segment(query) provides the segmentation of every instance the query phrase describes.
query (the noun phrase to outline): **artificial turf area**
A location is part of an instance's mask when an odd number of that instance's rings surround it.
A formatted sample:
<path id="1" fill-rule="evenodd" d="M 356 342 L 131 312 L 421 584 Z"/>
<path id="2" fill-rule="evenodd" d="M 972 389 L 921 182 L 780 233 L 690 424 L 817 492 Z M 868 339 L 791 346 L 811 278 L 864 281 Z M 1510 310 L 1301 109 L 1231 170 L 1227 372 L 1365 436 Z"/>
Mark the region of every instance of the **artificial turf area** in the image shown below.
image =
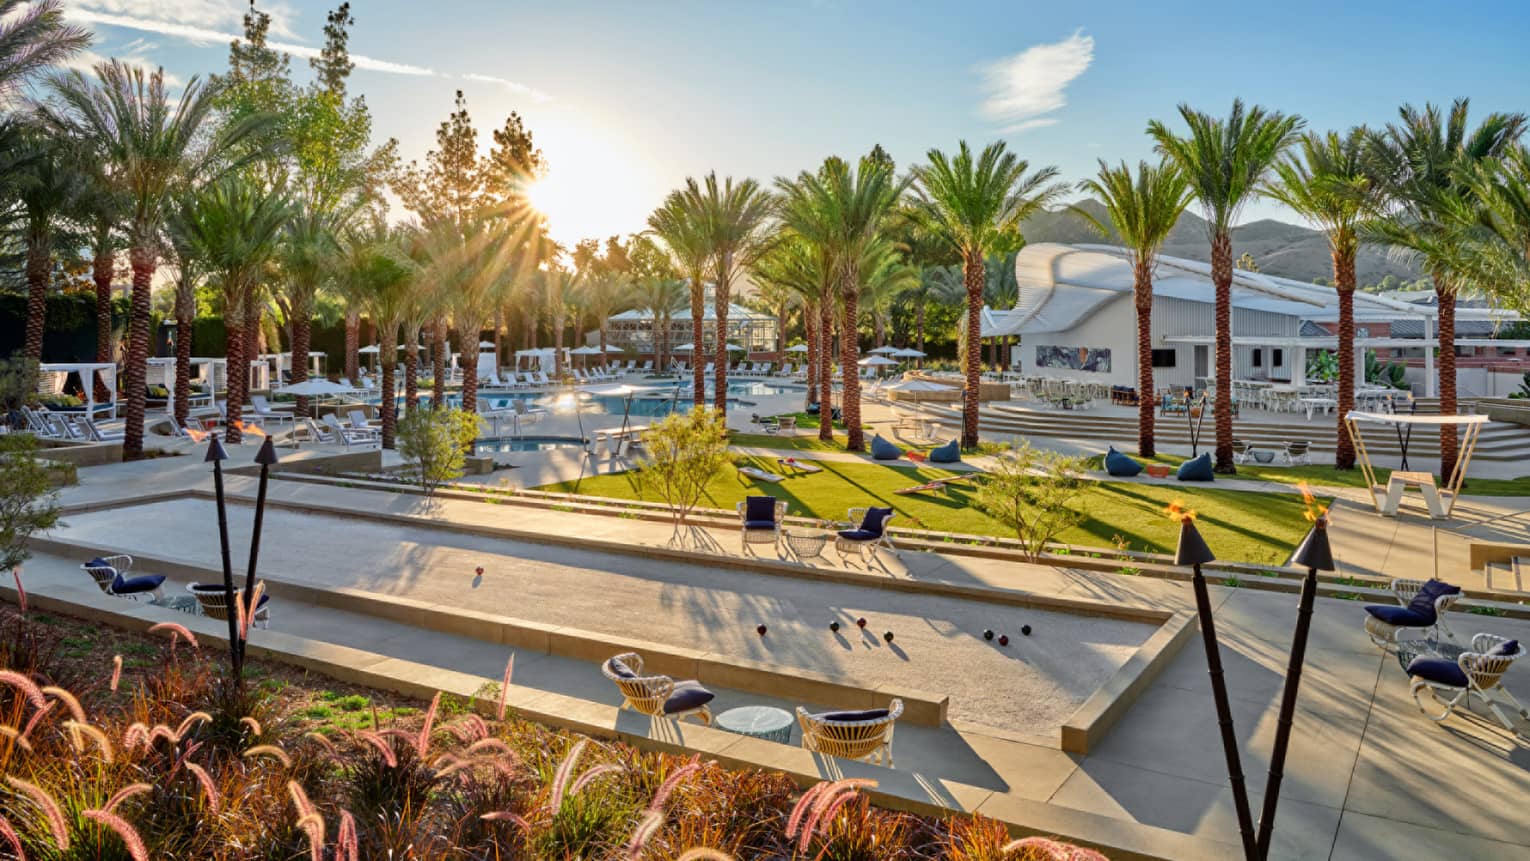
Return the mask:
<path id="1" fill-rule="evenodd" d="M 1173 552 L 1179 529 L 1163 512 L 1175 500 L 1198 512 L 1198 526 L 1219 559 L 1260 564 L 1281 564 L 1307 530 L 1303 503 L 1298 495 L 1232 491 L 1203 486 L 1168 486 L 1129 482 L 1088 482 L 1077 499 L 1087 519 L 1057 538 L 1064 543 L 1111 548 L 1120 543 L 1129 549 Z M 786 476 L 780 483 L 756 482 L 731 470 L 711 481 L 703 506 L 730 509 L 748 495 L 771 495 L 787 501 L 791 515 L 841 521 L 851 506 L 888 505 L 897 511 L 893 526 L 973 534 L 1014 537 L 1012 531 L 977 508 L 972 488 L 961 483 L 949 485 L 948 491 L 901 496 L 893 491 L 954 474 L 937 468 L 815 461 L 823 472 L 797 475 L 770 457 L 736 457 L 736 466 L 748 465 Z M 653 488 L 644 486 L 639 471 L 547 485 L 539 490 L 663 502 Z"/>
<path id="2" fill-rule="evenodd" d="M 1364 475 L 1358 467 L 1351 470 L 1337 470 L 1331 465 L 1311 465 L 1283 466 L 1249 463 L 1238 464 L 1235 478 L 1266 481 L 1294 485 L 1304 482 L 1316 486 L 1364 488 Z M 1530 496 L 1530 477 L 1507 479 L 1492 479 L 1471 476 L 1467 479 L 1461 495 L 1519 497 Z M 1171 455 L 1159 455 L 1147 460 L 1127 452 L 1133 458 L 1144 463 L 1161 463 L 1176 467 L 1188 458 Z M 1385 485 L 1391 473 L 1391 469 L 1376 467 L 1373 472 L 1379 485 Z M 1103 455 L 1086 459 L 1090 469 L 1103 470 Z M 1436 474 L 1436 480 L 1442 484 L 1440 477 Z"/>

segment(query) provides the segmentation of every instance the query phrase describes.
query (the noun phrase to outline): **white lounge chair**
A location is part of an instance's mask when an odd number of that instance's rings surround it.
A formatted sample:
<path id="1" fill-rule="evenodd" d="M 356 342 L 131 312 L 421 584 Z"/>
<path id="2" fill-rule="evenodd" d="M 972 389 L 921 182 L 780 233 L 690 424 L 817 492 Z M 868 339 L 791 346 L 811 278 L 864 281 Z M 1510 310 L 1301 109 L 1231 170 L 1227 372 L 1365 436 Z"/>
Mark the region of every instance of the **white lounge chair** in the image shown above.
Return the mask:
<path id="1" fill-rule="evenodd" d="M 654 360 L 645 360 L 640 369 L 642 372 L 647 373 L 652 371 L 654 367 Z"/>
<path id="2" fill-rule="evenodd" d="M 82 427 L 91 441 L 96 442 L 107 442 L 120 441 L 125 438 L 125 431 L 103 431 L 89 415 L 81 415 L 76 420 L 76 427 Z"/>
<path id="3" fill-rule="evenodd" d="M 365 445 L 380 444 L 380 431 L 369 426 L 361 428 L 347 427 L 341 424 L 338 417 L 333 413 L 329 413 L 322 417 L 324 425 L 332 434 L 337 434 L 346 445 Z"/>
<path id="4" fill-rule="evenodd" d="M 519 423 L 533 423 L 540 422 L 549 412 L 545 408 L 529 406 L 525 400 L 517 399 L 512 401 L 513 409 Z"/>
<path id="5" fill-rule="evenodd" d="M 358 409 L 352 409 L 348 411 L 348 419 L 351 429 L 373 432 L 377 430 L 371 423 L 363 411 Z"/>
<path id="6" fill-rule="evenodd" d="M 281 408 L 273 407 L 264 395 L 253 394 L 249 397 L 253 408 L 253 415 L 264 420 L 271 420 L 279 422 L 289 422 L 295 420 L 290 407 L 285 405 Z"/>
<path id="7" fill-rule="evenodd" d="M 802 734 L 802 747 L 808 751 L 854 760 L 871 762 L 891 768 L 893 764 L 891 749 L 895 725 L 903 710 L 902 700 L 894 698 L 886 709 L 854 711 L 841 711 L 813 714 L 799 706 L 796 711 Z"/>

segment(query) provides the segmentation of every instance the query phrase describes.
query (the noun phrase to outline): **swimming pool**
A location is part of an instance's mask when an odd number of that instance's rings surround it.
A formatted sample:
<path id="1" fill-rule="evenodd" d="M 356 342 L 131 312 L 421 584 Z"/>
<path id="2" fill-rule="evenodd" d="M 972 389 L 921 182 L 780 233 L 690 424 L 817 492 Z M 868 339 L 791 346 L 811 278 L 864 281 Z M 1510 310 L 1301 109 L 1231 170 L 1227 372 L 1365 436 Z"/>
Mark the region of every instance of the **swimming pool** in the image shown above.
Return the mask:
<path id="1" fill-rule="evenodd" d="M 626 409 L 625 399 L 618 395 L 600 395 L 570 390 L 535 393 L 504 393 L 480 394 L 478 400 L 480 412 L 515 409 L 515 402 L 545 409 L 554 413 L 571 414 L 577 411 L 587 414 L 622 415 Z M 632 396 L 629 414 L 633 416 L 658 417 L 669 415 L 677 407 L 684 412 L 693 403 L 688 391 L 677 395 L 672 390 Z M 730 396 L 726 402 L 729 409 L 755 406 L 755 402 Z M 446 399 L 448 407 L 457 408 L 461 406 L 461 394 L 448 392 Z M 421 393 L 420 404 L 428 406 L 430 402 L 429 395 Z M 729 389 L 730 395 L 747 393 L 735 393 L 731 383 Z M 403 398 L 398 398 L 399 409 L 403 409 Z M 371 400 L 373 404 L 381 403 L 381 398 Z M 758 396 L 763 392 L 754 392 Z"/>
<path id="2" fill-rule="evenodd" d="M 579 437 L 547 436 L 528 436 L 516 438 L 479 438 L 476 443 L 477 453 L 488 453 L 495 452 L 502 453 L 549 450 L 563 448 L 580 448 L 585 444 Z"/>

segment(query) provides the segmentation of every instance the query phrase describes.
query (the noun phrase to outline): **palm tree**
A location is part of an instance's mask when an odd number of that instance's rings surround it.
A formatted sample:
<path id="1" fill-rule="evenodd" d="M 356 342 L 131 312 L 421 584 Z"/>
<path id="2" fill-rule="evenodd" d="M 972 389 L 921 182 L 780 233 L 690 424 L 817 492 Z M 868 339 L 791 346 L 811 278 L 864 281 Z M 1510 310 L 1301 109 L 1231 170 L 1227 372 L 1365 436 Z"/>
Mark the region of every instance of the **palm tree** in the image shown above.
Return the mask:
<path id="1" fill-rule="evenodd" d="M 55 79 L 52 86 L 63 108 L 58 112 L 45 108 L 50 121 L 68 133 L 76 134 L 102 156 L 124 203 L 124 227 L 133 272 L 128 333 L 128 355 L 123 374 L 125 431 L 123 457 L 130 461 L 142 457 L 152 281 L 157 265 L 161 229 L 177 184 L 188 184 L 239 164 L 227 156 L 238 148 L 248 159 L 258 156 L 260 148 L 247 145 L 269 125 L 269 118 L 256 116 L 210 128 L 217 93 L 193 76 L 173 106 L 167 97 L 162 69 L 146 76 L 143 70 L 114 60 L 96 66 L 94 82 L 76 70 Z M 240 375 L 231 367 L 230 380 Z"/>
<path id="2" fill-rule="evenodd" d="M 821 328 L 826 317 L 820 311 L 821 304 L 832 295 L 835 281 L 831 263 L 818 247 L 789 228 L 780 232 L 767 252 L 756 261 L 752 271 L 758 283 L 793 292 L 801 305 L 808 360 L 807 386 L 804 393 L 804 409 L 820 401 L 820 384 L 828 378 L 826 340 L 826 334 Z M 820 420 L 820 439 L 827 441 L 832 439 L 832 421 Z M 814 218 L 812 213 L 782 212 L 790 218 Z M 787 206 L 801 206 L 807 202 L 786 195 Z"/>
<path id="3" fill-rule="evenodd" d="M 553 326 L 553 342 L 555 353 L 555 375 L 561 379 L 564 373 L 563 356 L 563 337 L 571 310 L 577 307 L 581 285 L 577 274 L 561 267 L 555 267 L 540 271 L 542 291 L 542 303 L 546 309 Z"/>
<path id="4" fill-rule="evenodd" d="M 345 249 L 339 275 L 344 292 L 355 297 L 373 320 L 378 330 L 380 352 L 382 397 L 379 407 L 382 448 L 394 448 L 397 418 L 396 379 L 396 350 L 399 328 L 415 303 L 414 288 L 417 282 L 418 268 L 409 258 L 399 240 L 381 226 L 352 236 Z"/>
<path id="5" fill-rule="evenodd" d="M 608 318 L 630 306 L 633 298 L 633 284 L 624 273 L 609 271 L 596 271 L 584 282 L 583 301 L 584 306 L 594 319 L 598 332 L 599 346 L 602 352 L 601 361 L 604 366 L 606 359 Z"/>
<path id="6" fill-rule="evenodd" d="M 809 303 L 818 314 L 806 313 L 805 327 L 811 332 L 816 328 L 817 336 L 809 338 L 811 380 L 806 400 L 811 406 L 815 393 L 820 413 L 819 438 L 826 443 L 832 441 L 833 392 L 832 383 L 834 313 L 840 308 L 839 291 L 841 286 L 835 193 L 830 187 L 830 167 L 836 160 L 826 160 L 816 174 L 803 171 L 796 180 L 777 178 L 776 186 L 781 196 L 779 209 L 781 221 L 792 238 L 786 241 L 796 246 L 793 279 L 811 297 Z"/>
<path id="7" fill-rule="evenodd" d="M 1478 283 L 1488 287 L 1505 303 L 1522 308 L 1527 305 L 1525 291 L 1530 285 L 1530 148 L 1519 145 L 1510 148 L 1503 158 L 1475 165 L 1469 176 L 1473 199 L 1481 202 L 1472 236 L 1476 252 L 1467 263 Z"/>
<path id="8" fill-rule="evenodd" d="M 295 384 L 307 380 L 315 300 L 323 284 L 330 276 L 340 251 L 337 233 L 344 227 L 348 212 L 320 210 L 310 200 L 299 204 L 285 230 L 279 260 L 284 289 L 282 298 L 290 328 L 291 360 L 290 383 Z M 295 414 L 309 416 L 308 397 L 296 398 Z"/>
<path id="9" fill-rule="evenodd" d="M 1139 455 L 1147 459 L 1155 456 L 1154 421 L 1156 403 L 1151 341 L 1152 280 L 1157 258 L 1163 244 L 1192 197 L 1186 177 L 1171 161 L 1163 160 L 1156 166 L 1140 161 L 1135 179 L 1125 162 L 1114 168 L 1101 160 L 1097 177 L 1078 183 L 1079 190 L 1090 193 L 1105 207 L 1106 223 L 1077 206 L 1072 209 L 1103 234 L 1118 237 L 1133 269 L 1133 297 L 1136 316 L 1136 328 L 1139 416 Z"/>
<path id="10" fill-rule="evenodd" d="M 661 276 L 649 276 L 639 280 L 634 289 L 633 300 L 636 306 L 649 312 L 652 320 L 653 349 L 657 368 L 662 373 L 667 366 L 671 322 L 674 314 L 684 306 L 687 290 L 686 282 L 681 279 L 666 278 Z"/>
<path id="11" fill-rule="evenodd" d="M 772 198 L 752 178 L 736 182 L 730 177 L 720 182 L 713 171 L 703 181 L 704 232 L 713 269 L 715 329 L 714 408 L 725 415 L 727 403 L 727 373 L 730 362 L 727 325 L 733 283 L 743 271 L 749 267 L 765 246 L 765 226 L 773 206 Z"/>
<path id="12" fill-rule="evenodd" d="M 10 96 L 29 79 L 88 47 L 91 37 L 89 29 L 64 24 L 62 5 L 58 0 L 0 0 L 0 97 Z"/>
<path id="13" fill-rule="evenodd" d="M 6 181 L 15 198 L 20 216 L 20 239 L 25 251 L 25 278 L 27 285 L 27 304 L 23 356 L 26 360 L 24 391 L 35 392 L 37 365 L 42 358 L 48 288 L 53 280 L 54 246 L 65 219 L 75 213 L 84 188 L 80 179 L 81 171 L 77 153 L 69 140 L 50 139 L 40 128 L 29 126 L 19 131 L 14 165 L 7 171 Z"/>
<path id="14" fill-rule="evenodd" d="M 1232 450 L 1232 351 L 1231 290 L 1234 262 L 1230 232 L 1244 204 L 1259 190 L 1273 165 L 1295 138 L 1302 125 L 1301 117 L 1281 114 L 1255 106 L 1246 110 L 1241 100 L 1234 100 L 1230 114 L 1224 121 L 1180 104 L 1179 111 L 1190 131 L 1181 138 L 1160 121 L 1150 121 L 1146 132 L 1155 140 L 1158 151 L 1174 163 L 1186 177 L 1202 209 L 1210 241 L 1212 278 L 1215 292 L 1215 362 L 1216 394 L 1214 404 L 1216 439 L 1215 468 L 1219 473 L 1236 473 Z"/>
<path id="15" fill-rule="evenodd" d="M 1464 230 L 1479 209 L 1468 175 L 1477 166 L 1502 156 L 1526 130 L 1526 117 L 1522 114 L 1491 113 L 1474 129 L 1468 128 L 1468 99 L 1455 100 L 1447 116 L 1437 106 L 1427 105 L 1421 110 L 1405 104 L 1400 110 L 1400 121 L 1368 135 L 1368 158 L 1373 174 L 1387 200 L 1388 216 L 1367 226 L 1368 237 L 1419 256 L 1434 283 L 1437 299 L 1439 359 L 1439 412 L 1452 415 L 1458 410 L 1455 350 L 1455 296 L 1469 270 L 1470 243 Z M 1459 454 L 1455 427 L 1441 427 L 1441 474 L 1448 480 Z"/>
<path id="16" fill-rule="evenodd" d="M 242 441 L 241 408 L 247 393 L 248 364 L 254 352 L 252 306 L 262 278 L 275 257 L 285 229 L 294 210 L 281 189 L 269 189 L 255 179 L 233 174 L 207 186 L 196 197 L 184 221 L 178 221 L 174 231 L 217 277 L 223 288 L 225 329 L 227 337 L 227 413 L 224 440 L 236 443 Z"/>
<path id="17" fill-rule="evenodd" d="M 980 352 L 982 295 L 985 284 L 985 254 L 1002 236 L 1018 231 L 1021 222 L 1059 196 L 1065 188 L 1053 182 L 1059 174 L 1055 167 L 1044 167 L 1031 172 L 1029 163 L 1008 152 L 1002 141 L 989 144 L 976 158 L 964 140 L 953 158 L 934 148 L 927 153 L 929 164 L 915 168 L 918 203 L 915 212 L 923 229 L 940 238 L 961 256 L 966 297 L 966 340 L 963 360 L 966 380 L 963 414 L 962 447 L 975 447 L 978 442 L 978 415 L 981 362 Z"/>
<path id="18" fill-rule="evenodd" d="M 201 255 L 195 230 L 200 204 L 196 191 L 181 195 L 173 203 L 165 221 L 166 245 L 176 271 L 174 310 L 176 325 L 175 377 L 173 399 L 175 421 L 183 426 L 189 417 L 190 377 L 192 346 L 192 333 L 196 316 L 196 288 L 207 268 Z"/>
<path id="19" fill-rule="evenodd" d="M 1334 467 L 1344 470 L 1353 469 L 1356 455 L 1344 418 L 1353 409 L 1356 380 L 1354 302 L 1356 283 L 1356 264 L 1362 224 L 1376 213 L 1380 204 L 1377 186 L 1367 171 L 1366 153 L 1368 130 L 1358 126 L 1348 132 L 1308 133 L 1299 140 L 1300 155 L 1291 155 L 1274 165 L 1278 182 L 1270 183 L 1265 192 L 1320 227 L 1328 240 L 1339 307 L 1337 338 L 1338 342 L 1337 441 Z"/>
<path id="20" fill-rule="evenodd" d="M 866 300 L 865 304 L 871 317 L 877 347 L 885 346 L 887 324 L 893 302 L 919 281 L 918 270 L 905 262 L 899 248 L 889 239 L 884 238 L 867 248 L 862 269 L 864 273 L 862 291 Z"/>
<path id="21" fill-rule="evenodd" d="M 693 405 L 699 407 L 705 403 L 705 387 L 704 368 L 701 360 L 704 356 L 705 278 L 711 259 L 712 247 L 707 234 L 705 199 L 695 178 L 687 178 L 684 188 L 672 191 L 648 219 L 649 233 L 659 238 L 667 249 L 677 271 L 685 275 L 689 283 L 693 349 L 690 355 L 693 378 Z"/>

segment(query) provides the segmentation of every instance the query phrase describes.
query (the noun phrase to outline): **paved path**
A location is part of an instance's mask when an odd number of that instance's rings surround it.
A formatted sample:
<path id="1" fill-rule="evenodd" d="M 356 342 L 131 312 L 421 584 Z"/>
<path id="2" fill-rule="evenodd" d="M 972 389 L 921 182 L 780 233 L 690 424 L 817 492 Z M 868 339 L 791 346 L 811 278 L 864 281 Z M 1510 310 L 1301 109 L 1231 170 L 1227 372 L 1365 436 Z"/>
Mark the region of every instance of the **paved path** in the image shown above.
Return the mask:
<path id="1" fill-rule="evenodd" d="M 1525 787 L 1530 784 L 1530 746 L 1485 722 L 1459 717 L 1437 726 L 1421 717 L 1408 695 L 1406 679 L 1396 662 L 1371 646 L 1360 630 L 1361 609 L 1354 601 L 1318 600 L 1276 832 L 1275 858 L 1530 858 L 1530 823 L 1522 814 Z M 1202 650 L 1192 644 L 1176 657 L 1094 753 L 1083 758 L 978 733 L 899 728 L 899 767 L 987 788 L 993 795 L 960 801 L 998 815 L 1025 800 L 1042 801 L 1233 843 L 1236 836 Z M 1294 610 L 1292 595 L 1212 587 L 1245 771 L 1259 790 L 1270 749 Z M 893 576 L 950 579 L 1043 594 L 1080 595 L 1185 608 L 1192 598 L 1187 584 L 910 552 Z M 285 618 L 305 630 L 364 643 L 373 648 L 494 676 L 503 660 L 437 634 L 311 609 Z M 64 494 L 74 500 L 134 497 L 145 492 L 207 486 L 206 467 L 164 463 L 163 477 L 138 465 L 81 470 L 83 485 Z M 1399 536 L 1428 534 L 1407 518 L 1391 521 L 1344 512 L 1335 527 L 1356 532 L 1334 534 L 1348 564 L 1361 564 L 1360 535 L 1371 535 L 1370 558 L 1390 546 L 1397 551 L 1370 563 L 1390 574 L 1419 573 L 1420 558 L 1398 546 Z M 667 542 L 667 524 L 517 507 L 513 512 L 517 526 L 648 544 Z M 279 482 L 272 486 L 285 495 L 328 498 L 351 506 L 419 509 L 422 517 L 477 517 L 460 506 L 476 506 L 502 518 L 509 509 L 473 503 L 426 505 L 419 498 Z M 28 569 L 39 588 L 89 590 L 68 562 L 41 560 Z M 1530 640 L 1530 623 L 1462 616 L 1454 627 L 1464 635 L 1481 629 Z M 1530 702 L 1530 673 L 1518 672 L 1506 680 L 1517 696 Z M 953 666 L 952 686 L 981 686 L 988 678 Z M 587 677 L 555 666 L 542 676 L 549 686 Z M 230 491 L 247 496 L 251 482 L 234 478 Z M 600 684 L 581 682 L 592 698 L 601 699 Z M 1376 524 L 1396 524 L 1390 542 Z M 131 508 L 117 515 L 136 524 Z"/>

